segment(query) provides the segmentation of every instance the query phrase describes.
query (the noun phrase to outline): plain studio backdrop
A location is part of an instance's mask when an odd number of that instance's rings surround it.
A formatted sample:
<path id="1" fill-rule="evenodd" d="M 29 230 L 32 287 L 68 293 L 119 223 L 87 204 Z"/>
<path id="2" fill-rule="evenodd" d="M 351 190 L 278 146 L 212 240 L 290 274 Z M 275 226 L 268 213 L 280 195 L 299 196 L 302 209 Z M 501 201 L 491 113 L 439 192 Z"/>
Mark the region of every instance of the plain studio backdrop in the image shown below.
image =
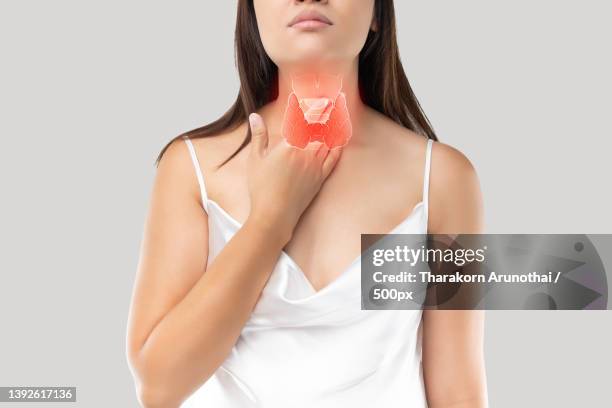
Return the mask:
<path id="1" fill-rule="evenodd" d="M 229 107 L 239 89 L 232 56 L 236 1 L 82 1 L 3 0 L 0 4 L 0 134 L 2 139 L 0 237 L 0 386 L 77 386 L 77 407 L 138 406 L 124 351 L 127 314 L 157 153 L 170 138 L 215 119 Z M 612 84 L 610 5 L 602 1 L 521 0 L 509 2 L 477 0 L 451 1 L 396 1 L 401 58 L 414 89 L 441 140 L 462 150 L 478 169 L 485 200 L 488 233 L 612 233 L 611 198 L 606 176 L 612 175 L 610 107 Z M 599 406 L 610 400 L 608 368 L 612 365 L 612 314 L 605 312 L 506 312 L 487 312 L 486 351 L 490 403 L 494 407 L 548 407 Z"/>

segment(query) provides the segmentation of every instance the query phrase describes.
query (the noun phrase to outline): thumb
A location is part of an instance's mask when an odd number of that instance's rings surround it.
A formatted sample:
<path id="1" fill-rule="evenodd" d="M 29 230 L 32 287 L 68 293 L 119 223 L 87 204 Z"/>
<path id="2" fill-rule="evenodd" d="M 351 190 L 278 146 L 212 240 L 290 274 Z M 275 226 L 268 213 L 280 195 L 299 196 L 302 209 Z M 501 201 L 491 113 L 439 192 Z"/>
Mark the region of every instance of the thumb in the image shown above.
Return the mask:
<path id="1" fill-rule="evenodd" d="M 268 144 L 268 136 L 266 127 L 264 122 L 261 116 L 256 113 L 251 113 L 249 116 L 249 122 L 251 130 L 252 138 L 252 151 L 261 158 L 264 154 Z"/>

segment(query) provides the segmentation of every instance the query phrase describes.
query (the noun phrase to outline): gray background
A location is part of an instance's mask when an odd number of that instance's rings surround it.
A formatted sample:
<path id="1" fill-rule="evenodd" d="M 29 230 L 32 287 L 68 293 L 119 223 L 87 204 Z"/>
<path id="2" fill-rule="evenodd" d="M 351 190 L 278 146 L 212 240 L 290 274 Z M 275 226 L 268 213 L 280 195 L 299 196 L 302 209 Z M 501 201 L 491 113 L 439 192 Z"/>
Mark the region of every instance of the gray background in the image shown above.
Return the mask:
<path id="1" fill-rule="evenodd" d="M 0 385 L 77 385 L 79 407 L 137 406 L 124 352 L 125 330 L 143 223 L 158 151 L 169 138 L 216 118 L 230 105 L 238 88 L 232 52 L 235 1 L 162 1 L 2 0 L 0 4 L 0 135 L 2 140 L 0 235 Z M 400 49 L 410 81 L 442 140 L 464 151 L 479 171 L 486 202 L 487 233 L 611 233 L 612 220 L 608 213 L 612 199 L 603 177 L 612 171 L 609 158 L 611 127 L 609 120 L 612 66 L 609 51 L 612 28 L 607 22 L 611 7 L 604 1 L 411 1 L 397 0 Z M 608 368 L 612 362 L 612 315 L 607 312 L 487 312 L 486 350 L 490 400 L 493 407 L 598 406 L 610 401 Z"/>

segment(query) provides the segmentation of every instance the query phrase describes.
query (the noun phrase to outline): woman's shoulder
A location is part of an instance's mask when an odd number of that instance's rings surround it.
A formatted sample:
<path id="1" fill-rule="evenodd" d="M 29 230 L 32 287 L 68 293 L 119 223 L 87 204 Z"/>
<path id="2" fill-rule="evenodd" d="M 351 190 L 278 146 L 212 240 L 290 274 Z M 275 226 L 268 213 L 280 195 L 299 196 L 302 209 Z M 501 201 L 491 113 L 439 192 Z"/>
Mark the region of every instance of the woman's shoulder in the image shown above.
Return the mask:
<path id="1" fill-rule="evenodd" d="M 201 166 L 203 170 L 215 168 L 234 153 L 244 140 L 247 130 L 246 123 L 233 128 L 212 135 L 198 136 L 198 132 L 189 132 L 175 140 L 174 143 L 184 143 L 186 137 L 190 140 Z"/>
<path id="2" fill-rule="evenodd" d="M 203 188 L 209 193 L 212 186 L 214 188 L 220 165 L 235 152 L 242 142 L 246 133 L 245 125 L 212 135 L 202 136 L 197 136 L 197 130 L 179 135 L 172 139 L 164 149 L 158 163 L 157 179 L 167 180 L 177 188 L 185 188 L 199 198 L 200 188 L 197 183 L 192 182 L 200 175 L 202 176 Z M 227 173 L 227 166 L 223 166 L 226 171 L 221 173 Z"/>
<path id="3" fill-rule="evenodd" d="M 430 205 L 430 232 L 435 233 L 481 233 L 484 229 L 484 207 L 480 182 L 474 165 L 463 152 L 452 146 L 441 142 L 435 142 L 432 151 L 429 197 Z"/>
<path id="4" fill-rule="evenodd" d="M 413 158 L 417 158 L 424 155 L 427 147 L 428 139 L 422 135 L 401 125 L 389 118 L 377 112 L 373 112 L 373 126 L 378 129 L 374 132 L 385 137 L 376 137 L 371 139 L 378 145 L 377 148 L 385 151 L 387 157 L 401 157 L 402 161 Z M 474 166 L 466 154 L 450 144 L 438 141 L 433 141 L 431 156 L 432 158 L 432 168 L 435 164 L 436 172 L 439 176 L 451 177 L 455 177 L 475 172 Z"/>
<path id="5" fill-rule="evenodd" d="M 434 225 L 433 230 L 444 229 L 461 215 L 470 225 L 474 225 L 481 221 L 482 213 L 482 208 L 480 184 L 475 166 L 465 153 L 452 145 L 438 141 L 432 143 L 429 179 L 429 192 L 430 212 L 434 215 L 431 220 Z M 399 160 L 403 162 L 413 160 L 421 166 L 425 161 L 425 156 L 428 139 L 424 136 L 402 126 L 378 113 L 377 125 L 379 129 L 379 133 L 385 136 L 374 138 L 388 160 Z M 468 225 L 456 225 L 458 230 L 472 228 Z"/>

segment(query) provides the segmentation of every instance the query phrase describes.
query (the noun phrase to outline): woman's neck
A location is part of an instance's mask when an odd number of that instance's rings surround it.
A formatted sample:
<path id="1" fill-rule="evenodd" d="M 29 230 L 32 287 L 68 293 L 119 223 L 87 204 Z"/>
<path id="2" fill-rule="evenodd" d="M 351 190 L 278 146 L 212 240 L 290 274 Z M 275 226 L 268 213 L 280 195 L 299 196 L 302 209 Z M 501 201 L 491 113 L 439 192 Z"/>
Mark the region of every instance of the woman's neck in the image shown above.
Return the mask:
<path id="1" fill-rule="evenodd" d="M 348 64 L 336 64 L 325 66 L 308 66 L 304 65 L 279 68 L 278 85 L 278 98 L 266 106 L 261 112 L 268 127 L 270 140 L 272 144 L 280 140 L 282 125 L 289 97 L 293 92 L 299 99 L 326 99 L 335 100 L 339 92 L 343 93 L 345 97 L 354 132 L 359 129 L 359 121 L 365 108 L 359 94 L 358 75 L 358 62 Z"/>

